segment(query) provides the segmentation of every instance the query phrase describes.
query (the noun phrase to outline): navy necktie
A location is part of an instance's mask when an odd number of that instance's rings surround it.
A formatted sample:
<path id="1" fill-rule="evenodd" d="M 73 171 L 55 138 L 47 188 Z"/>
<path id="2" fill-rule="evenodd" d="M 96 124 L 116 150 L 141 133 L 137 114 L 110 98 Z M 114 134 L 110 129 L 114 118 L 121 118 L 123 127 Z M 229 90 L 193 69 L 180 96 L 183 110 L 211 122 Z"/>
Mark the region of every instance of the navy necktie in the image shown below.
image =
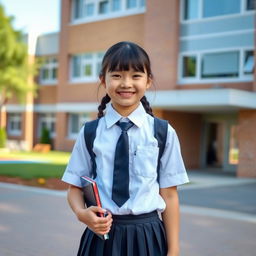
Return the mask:
<path id="1" fill-rule="evenodd" d="M 127 132 L 127 130 L 133 126 L 133 123 L 129 121 L 130 122 L 118 122 L 117 125 L 121 128 L 122 132 L 118 140 L 116 147 L 114 165 L 113 179 L 112 194 L 112 199 L 120 208 L 129 198 L 129 142 Z"/>

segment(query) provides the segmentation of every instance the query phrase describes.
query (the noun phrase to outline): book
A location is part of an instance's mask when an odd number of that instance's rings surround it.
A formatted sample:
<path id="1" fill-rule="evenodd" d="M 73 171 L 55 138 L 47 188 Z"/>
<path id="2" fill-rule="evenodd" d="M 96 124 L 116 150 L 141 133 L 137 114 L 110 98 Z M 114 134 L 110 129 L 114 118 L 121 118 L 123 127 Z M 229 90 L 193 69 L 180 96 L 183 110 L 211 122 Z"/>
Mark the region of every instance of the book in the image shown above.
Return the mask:
<path id="1" fill-rule="evenodd" d="M 102 207 L 102 206 L 99 193 L 98 188 L 96 181 L 86 176 L 82 176 L 81 178 L 82 184 L 82 189 L 85 203 L 87 207 L 94 206 Z M 108 234 L 101 235 L 96 233 L 101 239 L 105 240 L 109 239 L 109 238 Z M 96 214 L 100 217 L 105 217 L 108 215 L 101 213 Z"/>

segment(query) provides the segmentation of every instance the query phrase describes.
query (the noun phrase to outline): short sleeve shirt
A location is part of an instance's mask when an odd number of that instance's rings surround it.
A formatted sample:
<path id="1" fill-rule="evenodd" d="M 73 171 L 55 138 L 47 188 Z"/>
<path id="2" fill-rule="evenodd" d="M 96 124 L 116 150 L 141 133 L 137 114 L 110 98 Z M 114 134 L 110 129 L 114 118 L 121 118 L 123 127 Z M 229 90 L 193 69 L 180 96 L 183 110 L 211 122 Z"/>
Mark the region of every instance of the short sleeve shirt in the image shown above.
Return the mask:
<path id="1" fill-rule="evenodd" d="M 159 152 L 158 143 L 154 135 L 154 118 L 145 112 L 142 104 L 126 118 L 135 124 L 128 130 L 129 144 L 129 191 L 130 197 L 120 209 L 112 199 L 112 189 L 115 147 L 121 132 L 120 126 L 115 125 L 117 121 L 124 119 L 120 114 L 116 112 L 110 104 L 108 103 L 105 114 L 99 121 L 93 146 L 93 150 L 96 156 L 97 173 L 96 182 L 97 182 L 103 208 L 108 210 L 114 214 L 142 214 L 157 210 L 161 212 L 165 209 L 166 205 L 159 193 L 159 188 L 165 188 L 180 185 L 189 182 L 182 158 L 178 138 L 174 129 L 169 124 L 168 127 L 166 145 L 160 162 L 159 181 L 157 181 L 157 174 L 158 152 Z M 69 162 L 62 178 L 63 181 L 74 185 L 80 187 L 82 186 L 80 176 L 87 176 L 92 177 L 90 156 L 85 145 L 83 127 L 80 131 L 72 152 Z"/>

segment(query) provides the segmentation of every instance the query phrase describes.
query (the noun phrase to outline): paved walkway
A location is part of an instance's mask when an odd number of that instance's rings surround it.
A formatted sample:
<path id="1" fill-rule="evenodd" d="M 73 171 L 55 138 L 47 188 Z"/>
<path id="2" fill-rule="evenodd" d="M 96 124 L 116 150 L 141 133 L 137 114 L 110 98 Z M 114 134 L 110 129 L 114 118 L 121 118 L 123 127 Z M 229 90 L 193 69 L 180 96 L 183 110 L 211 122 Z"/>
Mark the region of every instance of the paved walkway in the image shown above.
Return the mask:
<path id="1" fill-rule="evenodd" d="M 256 188 L 256 179 L 239 179 L 231 176 L 207 175 L 197 172 L 189 173 L 191 184 L 182 186 L 179 190 L 181 205 L 181 256 L 239 256 L 243 255 L 250 256 L 255 256 L 256 218 L 255 202 Z M 85 226 L 78 222 L 69 208 L 68 208 L 64 192 L 0 183 L 0 256 L 72 256 L 76 254 L 80 236 Z"/>

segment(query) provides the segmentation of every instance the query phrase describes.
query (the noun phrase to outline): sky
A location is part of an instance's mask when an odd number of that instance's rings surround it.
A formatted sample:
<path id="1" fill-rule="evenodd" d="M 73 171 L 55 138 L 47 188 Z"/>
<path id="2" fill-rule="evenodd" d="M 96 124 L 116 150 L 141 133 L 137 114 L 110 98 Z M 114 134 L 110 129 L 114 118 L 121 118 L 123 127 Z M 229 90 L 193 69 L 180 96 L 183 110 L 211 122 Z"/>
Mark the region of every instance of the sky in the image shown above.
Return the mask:
<path id="1" fill-rule="evenodd" d="M 14 20 L 13 25 L 15 29 L 22 30 L 24 33 L 35 32 L 39 34 L 49 33 L 59 31 L 60 23 L 60 0 L 0 0 L 0 4 L 4 6 L 6 16 L 14 16 Z"/>

